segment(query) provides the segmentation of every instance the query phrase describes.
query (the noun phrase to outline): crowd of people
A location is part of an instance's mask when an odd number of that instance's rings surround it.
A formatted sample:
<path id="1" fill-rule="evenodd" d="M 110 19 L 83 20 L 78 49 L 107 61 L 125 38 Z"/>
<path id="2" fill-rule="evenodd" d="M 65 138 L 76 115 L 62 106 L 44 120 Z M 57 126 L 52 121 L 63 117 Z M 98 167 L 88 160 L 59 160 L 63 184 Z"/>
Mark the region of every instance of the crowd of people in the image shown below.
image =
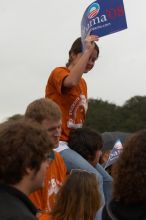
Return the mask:
<path id="1" fill-rule="evenodd" d="M 86 127 L 82 127 L 84 123 L 87 109 L 87 85 L 82 75 L 90 71 L 93 67 L 99 55 L 99 49 L 95 41 L 98 41 L 98 37 L 90 35 L 85 40 L 83 50 L 81 38 L 76 39 L 69 52 L 69 58 L 65 67 L 58 67 L 53 70 L 49 77 L 45 92 L 45 98 L 36 99 L 28 105 L 23 116 L 19 118 L 12 118 L 5 122 L 0 124 L 0 219 L 5 220 L 32 220 L 36 219 L 41 220 L 146 220 L 145 198 L 146 168 L 145 170 L 146 152 L 146 130 L 139 131 L 130 136 L 123 145 L 123 149 L 117 160 L 110 168 L 110 172 L 104 168 L 105 161 L 102 154 L 103 140 L 101 134 L 91 128 Z"/>

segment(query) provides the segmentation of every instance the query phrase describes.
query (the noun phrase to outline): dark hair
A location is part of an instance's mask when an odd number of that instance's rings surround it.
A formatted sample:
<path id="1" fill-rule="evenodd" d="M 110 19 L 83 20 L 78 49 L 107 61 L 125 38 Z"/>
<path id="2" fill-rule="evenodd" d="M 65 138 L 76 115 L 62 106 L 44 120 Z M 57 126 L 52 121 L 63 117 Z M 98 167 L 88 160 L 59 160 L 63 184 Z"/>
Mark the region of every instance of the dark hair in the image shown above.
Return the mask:
<path id="1" fill-rule="evenodd" d="M 56 202 L 55 206 L 51 214 L 52 214 L 55 220 L 84 220 L 82 219 L 89 220 L 93 220 L 95 217 L 96 213 L 100 207 L 101 203 L 99 189 L 98 183 L 95 174 L 86 172 L 81 170 L 82 171 L 76 172 L 72 172 L 68 177 L 61 188 L 60 189 L 57 195 Z"/>
<path id="2" fill-rule="evenodd" d="M 93 161 L 95 159 L 97 150 L 101 150 L 101 149 L 103 146 L 102 138 L 100 134 L 96 131 L 90 128 L 86 127 L 82 128 L 79 128 L 71 131 L 70 134 L 68 142 L 69 147 L 77 152 L 84 158 L 89 161 Z"/>
<path id="3" fill-rule="evenodd" d="M 81 37 L 80 37 L 76 39 L 73 43 L 70 50 L 69 51 L 69 59 L 66 65 L 67 68 L 71 63 L 72 61 L 72 55 L 71 57 L 72 54 L 77 55 L 79 53 L 83 52 L 83 48 L 82 44 Z M 94 41 L 95 45 L 95 49 L 97 52 L 97 59 L 99 55 L 99 48 L 95 42 Z"/>
<path id="4" fill-rule="evenodd" d="M 142 130 L 142 131 L 137 132 L 129 137 L 123 146 L 123 151 L 120 156 L 117 162 L 114 166 L 113 169 L 113 180 L 114 178 L 113 187 L 113 197 L 117 200 L 119 200 L 124 203 L 127 204 L 146 202 L 146 130 Z"/>
<path id="5" fill-rule="evenodd" d="M 41 163 L 46 159 L 46 155 L 50 152 L 53 147 L 49 139 L 48 133 L 37 124 L 24 121 L 23 120 L 15 122 L 10 122 L 6 124 L 1 128 L 0 133 L 0 182 L 7 184 L 14 184 L 19 183 L 22 179 L 27 173 L 27 168 L 32 169 L 37 172 L 40 168 Z"/>
<path id="6" fill-rule="evenodd" d="M 8 123 L 10 121 L 14 121 L 19 120 L 24 118 L 24 115 L 20 114 L 15 114 L 11 116 L 7 119 Z"/>
<path id="7" fill-rule="evenodd" d="M 37 123 L 42 123 L 42 122 L 44 119 L 59 120 L 61 119 L 61 111 L 59 107 L 55 102 L 48 98 L 40 98 L 42 99 L 38 99 L 29 104 L 26 110 L 25 115 L 25 119 L 29 119 L 39 122 Z"/>

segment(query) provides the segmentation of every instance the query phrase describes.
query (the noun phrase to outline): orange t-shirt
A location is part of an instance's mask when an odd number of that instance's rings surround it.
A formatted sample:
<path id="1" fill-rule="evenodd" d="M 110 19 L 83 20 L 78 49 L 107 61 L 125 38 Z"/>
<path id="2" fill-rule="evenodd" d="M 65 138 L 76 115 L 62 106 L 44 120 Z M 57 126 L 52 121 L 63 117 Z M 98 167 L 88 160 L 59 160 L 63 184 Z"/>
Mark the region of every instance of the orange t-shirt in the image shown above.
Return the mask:
<path id="1" fill-rule="evenodd" d="M 69 133 L 71 129 L 75 129 L 81 127 L 82 127 L 84 120 L 85 122 L 85 117 L 87 109 L 87 88 L 85 80 L 81 77 L 79 84 L 69 89 L 65 88 L 62 89 L 63 80 L 69 75 L 69 69 L 64 67 L 57 67 L 57 68 L 53 70 L 49 78 L 47 83 L 45 97 L 51 99 L 57 103 L 60 107 L 62 112 L 62 132 L 60 140 L 63 141 L 67 141 L 68 139 Z"/>
<path id="2" fill-rule="evenodd" d="M 51 215 L 50 218 L 48 214 L 50 212 L 53 207 L 58 191 L 59 190 L 67 175 L 67 169 L 64 161 L 62 157 L 59 153 L 55 152 L 55 157 L 54 159 L 49 166 L 47 170 L 43 186 L 42 188 L 32 193 L 31 194 L 29 197 L 36 207 L 41 210 L 43 214 L 39 216 L 39 220 L 43 219 L 47 219 L 49 220 L 51 219 Z"/>

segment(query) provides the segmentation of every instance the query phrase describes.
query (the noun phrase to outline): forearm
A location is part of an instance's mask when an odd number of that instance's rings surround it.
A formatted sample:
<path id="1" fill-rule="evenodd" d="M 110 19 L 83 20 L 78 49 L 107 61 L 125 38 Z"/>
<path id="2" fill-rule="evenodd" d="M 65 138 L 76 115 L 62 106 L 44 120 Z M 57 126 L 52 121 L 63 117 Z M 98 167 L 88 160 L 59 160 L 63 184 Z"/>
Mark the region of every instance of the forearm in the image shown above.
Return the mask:
<path id="1" fill-rule="evenodd" d="M 72 86 L 77 86 L 84 72 L 89 59 L 91 55 L 93 50 L 92 49 L 89 49 L 85 50 L 76 64 L 70 68 L 70 74 L 64 79 L 63 86 L 69 88 L 74 87 Z"/>

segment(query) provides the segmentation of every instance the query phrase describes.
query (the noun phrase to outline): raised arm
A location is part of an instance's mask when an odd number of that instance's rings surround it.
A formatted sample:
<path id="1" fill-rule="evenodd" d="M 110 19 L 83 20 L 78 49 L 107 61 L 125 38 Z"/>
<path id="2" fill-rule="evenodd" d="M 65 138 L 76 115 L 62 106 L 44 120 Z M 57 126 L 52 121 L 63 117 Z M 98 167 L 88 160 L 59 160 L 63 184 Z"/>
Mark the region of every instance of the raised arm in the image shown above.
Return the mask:
<path id="1" fill-rule="evenodd" d="M 70 74 L 64 79 L 63 83 L 63 87 L 68 88 L 70 88 L 77 85 L 79 82 L 83 74 L 90 59 L 94 51 L 95 47 L 95 41 L 98 41 L 98 37 L 93 35 L 89 35 L 91 36 L 87 36 L 87 38 L 85 40 L 84 46 L 85 48 L 83 52 L 76 54 L 72 53 L 70 56 L 72 57 L 72 61 L 68 67 L 70 71 Z M 97 57 L 95 55 L 93 59 L 92 57 L 92 62 L 94 63 Z"/>

